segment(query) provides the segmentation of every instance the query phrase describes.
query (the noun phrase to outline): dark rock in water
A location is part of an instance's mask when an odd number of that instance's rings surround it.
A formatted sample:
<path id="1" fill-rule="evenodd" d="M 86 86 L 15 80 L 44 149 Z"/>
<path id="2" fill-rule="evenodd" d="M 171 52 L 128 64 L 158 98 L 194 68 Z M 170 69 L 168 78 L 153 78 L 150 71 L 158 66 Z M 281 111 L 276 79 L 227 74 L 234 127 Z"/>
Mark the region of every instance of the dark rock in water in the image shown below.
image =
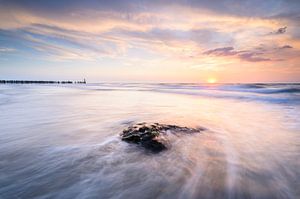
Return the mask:
<path id="1" fill-rule="evenodd" d="M 143 147 L 155 153 L 160 152 L 166 149 L 167 149 L 168 141 L 165 137 L 165 136 L 168 131 L 172 133 L 196 133 L 205 130 L 201 128 L 197 129 L 182 127 L 174 125 L 168 125 L 156 123 L 150 124 L 144 123 L 140 123 L 129 126 L 128 128 L 124 129 L 121 135 L 122 140 L 131 143 L 139 144 Z"/>

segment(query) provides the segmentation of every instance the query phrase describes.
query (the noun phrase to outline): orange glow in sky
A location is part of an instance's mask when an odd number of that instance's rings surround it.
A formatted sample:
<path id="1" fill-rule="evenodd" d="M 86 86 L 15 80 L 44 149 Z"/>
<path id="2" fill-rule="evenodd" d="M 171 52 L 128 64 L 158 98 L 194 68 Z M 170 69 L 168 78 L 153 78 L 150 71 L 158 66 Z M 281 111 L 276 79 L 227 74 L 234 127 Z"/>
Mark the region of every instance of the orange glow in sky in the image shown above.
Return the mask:
<path id="1" fill-rule="evenodd" d="M 44 1 L 38 1 L 28 0 L 29 4 L 22 1 L 3 1 L 0 5 L 0 79 L 81 79 L 85 78 L 90 82 L 100 82 L 104 81 L 123 82 L 202 82 L 217 83 L 232 82 L 244 83 L 255 82 L 300 82 L 300 23 L 294 13 L 300 13 L 300 4 L 295 1 L 269 0 L 260 1 L 169 1 L 127 1 L 76 1 L 72 5 L 63 1 L 53 0 L 50 5 Z M 211 77 L 210 74 L 215 74 L 219 79 Z"/>

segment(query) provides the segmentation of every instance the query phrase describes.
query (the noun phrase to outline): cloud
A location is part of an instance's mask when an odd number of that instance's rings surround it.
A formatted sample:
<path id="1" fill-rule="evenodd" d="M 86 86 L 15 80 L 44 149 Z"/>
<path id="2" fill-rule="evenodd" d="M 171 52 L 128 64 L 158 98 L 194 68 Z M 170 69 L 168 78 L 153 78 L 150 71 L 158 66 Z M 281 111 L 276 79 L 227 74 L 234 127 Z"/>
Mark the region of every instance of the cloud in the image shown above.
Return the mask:
<path id="1" fill-rule="evenodd" d="M 0 47 L 0 53 L 13 52 L 17 50 L 13 48 Z"/>
<path id="2" fill-rule="evenodd" d="M 101 37 L 101 35 L 87 32 L 66 29 L 62 27 L 42 24 L 32 24 L 23 28 L 7 30 L 0 30 L 0 39 L 12 43 L 12 42 L 17 43 L 20 48 L 19 51 L 28 52 L 34 50 L 41 53 L 41 57 L 45 57 L 56 58 L 53 60 L 85 60 L 90 61 L 105 57 L 113 57 L 120 56 L 124 51 L 124 44 L 120 41 L 107 37 Z M 11 49 L 2 48 L 0 52 L 8 51 Z"/>
<path id="3" fill-rule="evenodd" d="M 240 59 L 245 60 L 243 61 L 254 62 L 270 61 L 272 60 L 268 58 L 261 57 L 262 53 L 251 52 L 247 52 L 245 53 L 241 53 L 238 55 Z"/>
<path id="4" fill-rule="evenodd" d="M 146 30 L 133 30 L 121 28 L 115 28 L 108 31 L 101 35 L 109 36 L 108 35 L 115 37 L 124 38 L 130 38 L 130 41 L 135 41 L 154 42 L 162 44 L 162 43 L 170 45 L 177 43 L 184 44 L 181 42 L 187 42 L 194 43 L 200 45 L 215 44 L 217 39 L 221 41 L 222 40 L 226 42 L 233 39 L 225 33 L 219 32 L 216 30 L 207 28 L 197 29 L 192 29 L 184 30 L 186 29 L 166 28 L 162 28 L 156 27 L 154 28 L 150 28 Z"/>
<path id="5" fill-rule="evenodd" d="M 213 0 L 209 1 L 205 0 L 153 0 L 150 1 L 146 0 L 116 0 L 112 1 L 102 0 L 87 0 L 83 1 L 79 0 L 51 0 L 53 1 L 45 0 L 36 1 L 32 0 L 2 0 L 1 3 L 6 6 L 15 7 L 20 7 L 34 11 L 40 10 L 41 12 L 50 14 L 54 10 L 57 12 L 72 12 L 79 9 L 89 9 L 101 11 L 106 10 L 127 13 L 150 11 L 160 9 L 164 9 L 172 7 L 181 7 L 192 8 L 198 11 L 200 10 L 204 11 L 205 10 L 216 13 L 220 13 L 224 15 L 259 17 L 278 16 L 297 11 L 299 10 L 300 4 L 298 0 L 267 0 L 263 1 L 259 0 L 246 0 L 242 1 L 238 0 L 229 0 L 223 1 Z"/>
<path id="6" fill-rule="evenodd" d="M 289 49 L 293 48 L 293 47 L 289 45 L 285 45 L 278 48 L 281 49 Z"/>
<path id="7" fill-rule="evenodd" d="M 277 35 L 283 34 L 286 33 L 287 29 L 286 25 L 285 27 L 279 28 L 278 30 L 271 32 L 270 33 L 270 34 Z"/>
<path id="8" fill-rule="evenodd" d="M 230 56 L 238 54 L 238 52 L 233 50 L 235 49 L 232 47 L 224 47 L 222 48 L 218 48 L 210 50 L 204 52 L 203 54 L 210 55 L 225 56 Z"/>
<path id="9" fill-rule="evenodd" d="M 281 6 L 280 11 L 276 13 L 270 13 L 270 17 L 267 18 L 274 20 L 279 20 L 287 22 L 290 24 L 294 24 L 295 25 L 299 24 L 300 19 L 300 15 L 299 11 L 300 7 L 300 1 L 296 0 L 286 0 L 281 2 L 281 4 L 283 4 L 283 6 Z"/>
<path id="10" fill-rule="evenodd" d="M 267 61 L 271 61 L 271 59 L 262 57 L 263 54 L 264 53 L 252 51 L 254 52 L 248 51 L 236 51 L 235 52 L 234 47 L 225 47 L 221 48 L 218 48 L 210 50 L 204 52 L 202 53 L 206 55 L 221 56 L 233 56 L 245 61 L 252 62 L 258 62 Z"/>
<path id="11" fill-rule="evenodd" d="M 46 56 L 58 56 L 62 59 L 78 59 L 95 60 L 99 58 L 114 58 L 128 55 L 130 48 L 136 48 L 147 53 L 155 53 L 160 56 L 181 59 L 199 59 L 199 53 L 204 51 L 204 55 L 233 57 L 250 62 L 268 61 L 269 53 L 261 54 L 262 50 L 252 48 L 255 43 L 272 42 L 269 38 L 262 38 L 257 34 L 260 30 L 265 33 L 276 29 L 272 34 L 286 34 L 287 27 L 282 26 L 287 25 L 291 33 L 293 28 L 289 23 L 282 22 L 275 19 L 266 18 L 266 16 L 279 16 L 282 12 L 289 13 L 291 8 L 284 2 L 279 4 L 277 0 L 261 1 L 257 0 L 249 1 L 241 1 L 235 0 L 221 1 L 188 0 L 184 1 L 174 0 L 158 1 L 134 0 L 130 1 L 126 0 L 107 1 L 103 0 L 93 0 L 81 1 L 77 0 L 47 1 L 17 0 L 15 1 L 1 1 L 3 6 L 0 11 L 0 28 L 17 36 L 18 41 L 37 51 L 42 52 Z M 289 42 L 283 37 L 278 38 L 276 46 Z M 239 49 L 253 49 L 246 51 L 235 50 L 232 46 L 239 46 Z M 215 46 L 226 46 L 220 49 Z M 291 45 L 296 46 L 291 40 Z M 14 23 L 12 26 L 6 23 Z M 179 10 L 181 15 L 177 15 Z"/>

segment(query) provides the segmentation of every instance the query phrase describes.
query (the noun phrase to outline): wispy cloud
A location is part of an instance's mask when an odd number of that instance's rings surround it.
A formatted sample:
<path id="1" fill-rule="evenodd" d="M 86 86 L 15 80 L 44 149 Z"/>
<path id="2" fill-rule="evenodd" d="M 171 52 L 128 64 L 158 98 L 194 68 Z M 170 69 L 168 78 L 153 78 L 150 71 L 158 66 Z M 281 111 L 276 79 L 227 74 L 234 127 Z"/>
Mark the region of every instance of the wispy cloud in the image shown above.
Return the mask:
<path id="1" fill-rule="evenodd" d="M 250 62 L 257 62 L 268 61 L 272 61 L 270 60 L 272 59 L 263 57 L 262 58 L 263 54 L 262 52 L 258 52 L 245 50 L 241 51 L 237 51 L 232 47 L 224 47 L 222 48 L 218 48 L 210 50 L 204 52 L 202 53 L 206 55 L 223 56 L 234 56 L 239 58 L 242 60 Z"/>
<path id="2" fill-rule="evenodd" d="M 15 52 L 17 50 L 13 48 L 0 47 L 0 53 L 13 52 Z"/>
<path id="3" fill-rule="evenodd" d="M 251 62 L 258 62 L 267 61 L 271 61 L 271 59 L 270 58 L 266 58 L 262 57 L 263 54 L 262 53 L 252 52 L 247 52 L 243 53 L 239 53 L 239 55 L 238 55 L 240 59 Z"/>
<path id="4" fill-rule="evenodd" d="M 218 48 L 210 50 L 204 52 L 203 54 L 210 55 L 225 56 L 230 56 L 235 55 L 239 53 L 238 51 L 234 51 L 234 48 L 232 47 L 225 47 L 221 48 Z"/>

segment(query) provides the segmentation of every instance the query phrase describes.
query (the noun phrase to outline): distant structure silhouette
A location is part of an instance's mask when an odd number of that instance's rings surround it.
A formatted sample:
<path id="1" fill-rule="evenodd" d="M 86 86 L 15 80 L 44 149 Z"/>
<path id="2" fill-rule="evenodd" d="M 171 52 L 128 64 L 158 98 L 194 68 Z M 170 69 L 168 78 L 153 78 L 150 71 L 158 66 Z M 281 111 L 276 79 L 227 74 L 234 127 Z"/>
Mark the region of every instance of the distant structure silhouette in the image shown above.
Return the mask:
<path id="1" fill-rule="evenodd" d="M 73 83 L 80 84 L 86 84 L 86 80 L 85 77 L 83 81 L 77 81 Z"/>
<path id="2" fill-rule="evenodd" d="M 84 78 L 84 81 L 76 81 L 78 82 L 74 81 L 74 82 L 69 80 L 65 81 L 52 81 L 36 80 L 0 80 L 0 84 L 71 84 L 75 83 L 82 84 L 86 84 L 86 80 Z"/>

